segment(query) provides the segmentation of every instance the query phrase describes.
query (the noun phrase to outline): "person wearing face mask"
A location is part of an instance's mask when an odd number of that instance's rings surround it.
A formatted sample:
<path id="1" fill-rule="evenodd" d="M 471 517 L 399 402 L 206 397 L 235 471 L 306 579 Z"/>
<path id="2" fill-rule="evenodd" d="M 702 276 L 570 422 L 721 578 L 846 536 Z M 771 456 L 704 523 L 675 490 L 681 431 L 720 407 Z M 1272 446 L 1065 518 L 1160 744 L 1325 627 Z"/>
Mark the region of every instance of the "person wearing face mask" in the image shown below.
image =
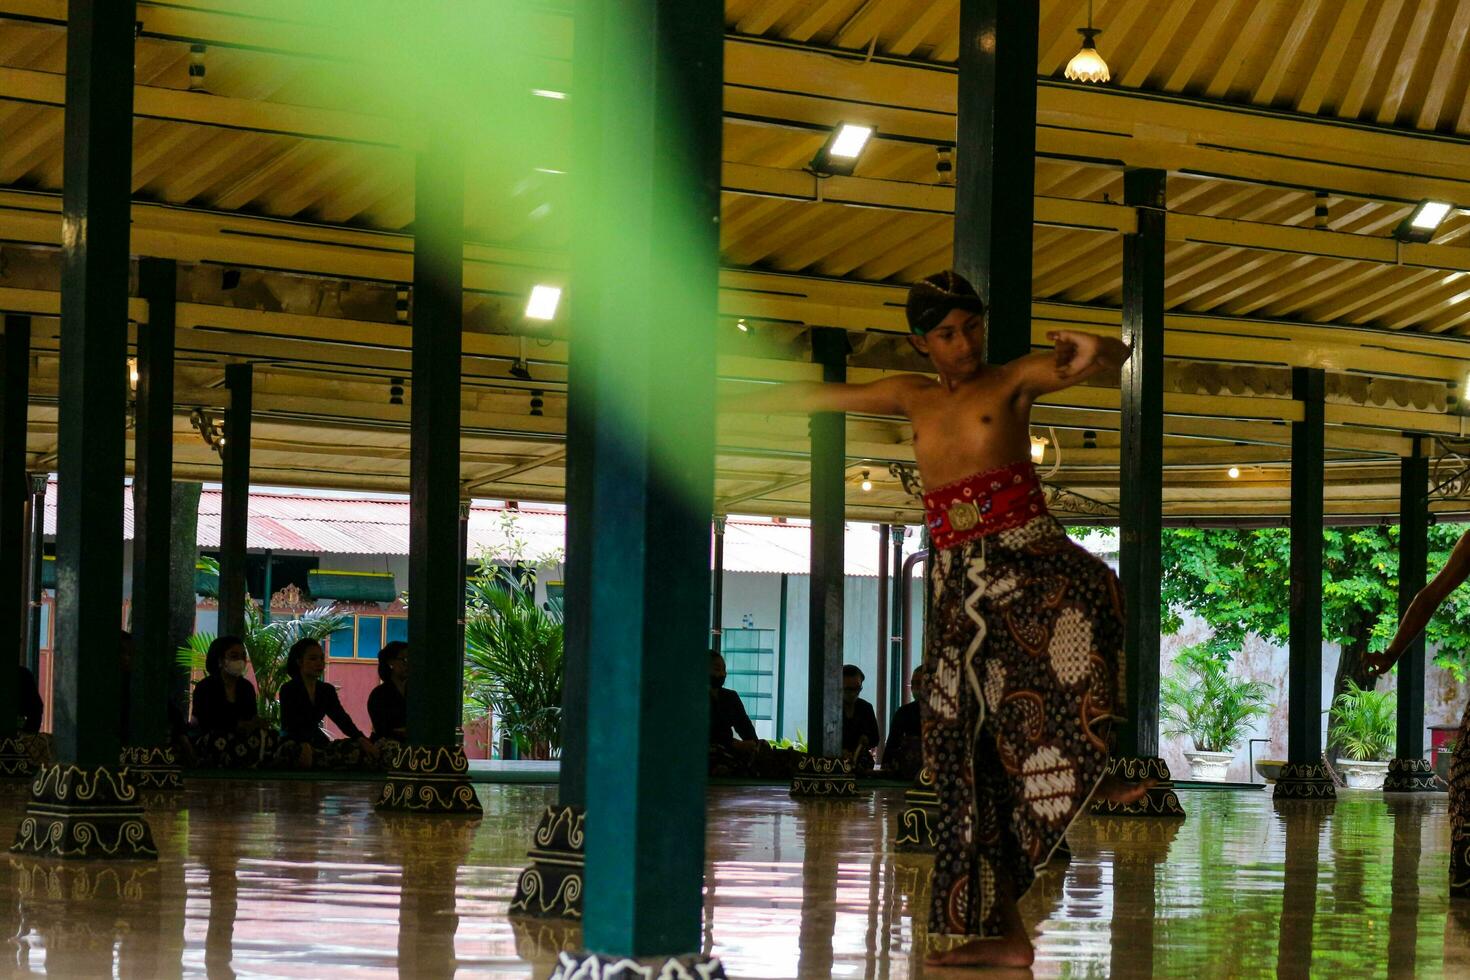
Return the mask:
<path id="1" fill-rule="evenodd" d="M 267 721 L 258 715 L 256 688 L 246 677 L 247 659 L 244 643 L 239 637 L 226 635 L 214 639 L 207 651 L 205 661 L 206 676 L 195 686 L 192 702 L 193 719 L 191 740 L 200 765 L 233 768 L 256 766 L 266 754 L 271 740 Z"/>
<path id="2" fill-rule="evenodd" d="M 879 744 L 879 730 L 875 712 L 871 703 L 859 697 L 866 676 L 856 665 L 848 664 L 843 667 L 843 717 L 842 740 L 844 754 L 853 758 L 856 768 L 861 772 L 871 771 L 874 766 L 873 751 Z"/>
<path id="3" fill-rule="evenodd" d="M 281 743 L 279 757 L 282 762 L 304 768 L 355 768 L 367 763 L 376 763 L 379 757 L 378 747 L 360 730 L 341 704 L 335 686 L 321 679 L 325 669 L 325 657 L 321 643 L 311 639 L 300 639 L 289 649 L 286 667 L 290 680 L 281 687 L 279 697 L 281 708 Z M 321 726 L 324 718 L 329 718 L 348 737 L 334 741 Z"/>

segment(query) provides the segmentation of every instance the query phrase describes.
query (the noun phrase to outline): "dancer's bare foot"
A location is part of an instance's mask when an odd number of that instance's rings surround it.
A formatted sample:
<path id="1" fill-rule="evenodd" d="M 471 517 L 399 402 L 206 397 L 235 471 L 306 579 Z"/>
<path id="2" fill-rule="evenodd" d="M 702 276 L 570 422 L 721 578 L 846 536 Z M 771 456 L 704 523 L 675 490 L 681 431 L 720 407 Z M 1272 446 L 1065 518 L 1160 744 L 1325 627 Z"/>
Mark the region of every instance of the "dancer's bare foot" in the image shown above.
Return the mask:
<path id="1" fill-rule="evenodd" d="M 1152 777 L 1135 783 L 1122 780 L 1115 774 L 1109 774 L 1101 780 L 1094 791 L 1093 800 L 1106 802 L 1121 806 L 1135 803 L 1144 797 L 1158 782 Z"/>
<path id="2" fill-rule="evenodd" d="M 925 965 L 939 967 L 1022 968 L 1031 966 L 1034 960 L 1034 949 L 1024 931 L 991 939 L 975 940 L 948 951 L 933 953 L 926 957 Z"/>

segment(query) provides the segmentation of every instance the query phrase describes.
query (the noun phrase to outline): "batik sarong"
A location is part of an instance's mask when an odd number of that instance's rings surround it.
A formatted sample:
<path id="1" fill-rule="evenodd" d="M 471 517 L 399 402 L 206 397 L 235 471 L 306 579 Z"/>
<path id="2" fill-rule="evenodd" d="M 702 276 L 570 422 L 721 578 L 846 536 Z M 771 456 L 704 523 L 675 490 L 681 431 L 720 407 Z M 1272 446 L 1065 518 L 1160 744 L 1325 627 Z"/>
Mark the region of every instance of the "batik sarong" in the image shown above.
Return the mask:
<path id="1" fill-rule="evenodd" d="M 1470 704 L 1467 704 L 1451 758 L 1449 778 L 1449 807 L 1451 820 L 1450 895 L 1457 898 L 1470 898 Z"/>
<path id="2" fill-rule="evenodd" d="M 933 545 L 926 644 L 929 681 L 921 715 L 925 763 L 933 769 L 939 804 L 928 935 L 931 948 L 947 948 L 1003 931 L 996 898 L 1002 887 L 1016 901 L 1026 892 L 1103 776 L 1109 757 L 1112 724 L 1122 707 L 1119 661 L 1123 634 L 1119 582 L 1107 565 L 1069 540 L 1061 526 L 1047 513 L 1033 467 L 1021 463 L 926 494 Z"/>

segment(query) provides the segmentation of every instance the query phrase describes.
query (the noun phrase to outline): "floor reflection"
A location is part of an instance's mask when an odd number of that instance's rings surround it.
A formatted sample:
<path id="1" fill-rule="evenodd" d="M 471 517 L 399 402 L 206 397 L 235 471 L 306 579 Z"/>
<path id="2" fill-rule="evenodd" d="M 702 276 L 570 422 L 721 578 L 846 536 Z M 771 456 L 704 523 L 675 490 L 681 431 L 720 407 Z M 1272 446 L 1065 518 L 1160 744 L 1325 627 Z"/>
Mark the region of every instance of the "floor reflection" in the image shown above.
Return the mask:
<path id="1" fill-rule="evenodd" d="M 0 974 L 79 977 L 284 976 L 548 977 L 557 953 L 581 942 L 576 924 L 511 921 L 504 914 L 537 817 L 556 790 L 528 785 L 481 786 L 485 819 L 380 817 L 371 810 L 372 788 L 348 783 L 195 781 L 176 802 L 149 812 L 162 858 L 155 864 L 55 864 L 11 857 L 0 877 Z M 1036 976 L 1470 976 L 1470 903 L 1448 903 L 1446 869 L 1449 830 L 1445 797 L 1344 793 L 1334 805 L 1278 804 L 1261 791 L 1185 791 L 1186 821 L 1081 818 L 1069 834 L 1073 857 L 1046 868 L 1022 909 L 1037 938 Z M 795 802 L 780 788 L 716 788 L 711 794 L 703 941 L 735 977 L 899 980 L 952 974 L 924 970 L 915 949 L 927 909 L 929 857 L 894 853 L 889 840 L 902 793 L 888 790 L 849 803 Z M 18 823 L 24 787 L 0 785 L 0 819 Z"/>

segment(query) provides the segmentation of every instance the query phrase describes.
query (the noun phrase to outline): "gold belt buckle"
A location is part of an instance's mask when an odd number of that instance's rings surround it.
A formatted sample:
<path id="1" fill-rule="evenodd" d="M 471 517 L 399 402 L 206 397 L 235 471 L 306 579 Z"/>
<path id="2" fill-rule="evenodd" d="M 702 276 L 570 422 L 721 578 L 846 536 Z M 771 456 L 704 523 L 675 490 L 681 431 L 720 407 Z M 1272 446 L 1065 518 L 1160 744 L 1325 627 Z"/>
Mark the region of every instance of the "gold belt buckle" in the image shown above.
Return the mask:
<path id="1" fill-rule="evenodd" d="M 972 529 L 980 523 L 981 515 L 978 506 L 971 502 L 960 501 L 947 507 L 947 516 L 952 529 L 958 532 L 963 532 Z"/>

